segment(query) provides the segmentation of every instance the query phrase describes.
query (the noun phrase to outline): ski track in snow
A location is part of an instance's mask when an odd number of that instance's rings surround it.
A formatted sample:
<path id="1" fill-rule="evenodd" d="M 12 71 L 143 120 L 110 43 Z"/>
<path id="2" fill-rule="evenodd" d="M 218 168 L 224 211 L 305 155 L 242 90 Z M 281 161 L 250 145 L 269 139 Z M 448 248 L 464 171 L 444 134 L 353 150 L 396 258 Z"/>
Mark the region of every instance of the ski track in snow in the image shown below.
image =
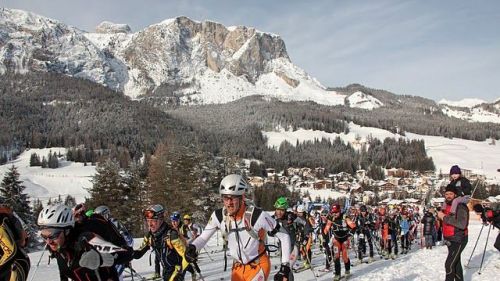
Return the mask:
<path id="1" fill-rule="evenodd" d="M 374 263 L 357 265 L 351 268 L 352 275 L 349 280 L 360 280 L 372 281 L 386 280 L 395 281 L 418 280 L 425 281 L 444 280 L 445 275 L 444 264 L 447 254 L 447 246 L 437 246 L 430 250 L 421 250 L 415 240 L 409 254 L 399 256 L 394 260 L 380 260 L 374 248 L 376 257 Z M 488 241 L 483 267 L 482 274 L 478 273 L 488 228 L 484 227 L 480 240 L 470 263 L 471 268 L 464 268 L 464 274 L 465 280 L 484 281 L 496 280 L 500 274 L 500 269 L 494 266 L 500 264 L 500 254 L 493 246 L 498 233 L 498 229 L 492 229 Z M 220 235 L 214 235 L 206 248 L 200 252 L 199 266 L 206 281 L 230 280 L 230 273 L 231 257 L 228 256 L 228 271 L 223 272 L 224 262 Z M 48 254 L 44 253 L 38 270 L 36 265 L 40 258 L 42 251 L 29 253 L 32 265 L 29 278 L 36 271 L 33 281 L 59 280 L 57 264 L 54 259 L 48 264 Z M 469 229 L 469 241 L 462 255 L 462 266 L 466 265 L 482 225 L 471 212 L 471 219 Z M 142 259 L 133 261 L 133 268 L 141 275 L 147 277 L 152 276 L 155 268 L 149 264 L 149 252 Z M 333 280 L 333 272 L 323 273 L 316 279 L 310 269 L 294 275 L 297 281 Z M 314 272 L 318 273 L 324 266 L 324 254 L 313 255 Z M 272 257 L 271 280 L 279 268 L 280 261 L 278 257 Z M 354 251 L 350 250 L 351 261 L 355 263 Z M 136 249 L 141 242 L 141 239 L 135 239 Z M 188 272 L 185 280 L 191 280 Z M 344 267 L 342 261 L 342 275 L 344 272 Z M 217 247 L 217 237 L 220 241 Z M 132 280 L 128 276 L 125 280 Z M 206 252 L 210 253 L 211 260 Z"/>

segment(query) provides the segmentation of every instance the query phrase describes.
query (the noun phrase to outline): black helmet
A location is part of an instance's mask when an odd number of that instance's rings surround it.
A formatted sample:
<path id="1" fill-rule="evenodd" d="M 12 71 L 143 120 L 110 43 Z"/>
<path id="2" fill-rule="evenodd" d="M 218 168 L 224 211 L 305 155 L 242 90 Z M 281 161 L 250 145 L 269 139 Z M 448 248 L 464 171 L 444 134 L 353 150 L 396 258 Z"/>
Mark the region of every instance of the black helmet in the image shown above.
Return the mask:
<path id="1" fill-rule="evenodd" d="M 367 207 L 365 205 L 361 205 L 359 209 L 361 213 L 362 212 L 367 212 Z"/>

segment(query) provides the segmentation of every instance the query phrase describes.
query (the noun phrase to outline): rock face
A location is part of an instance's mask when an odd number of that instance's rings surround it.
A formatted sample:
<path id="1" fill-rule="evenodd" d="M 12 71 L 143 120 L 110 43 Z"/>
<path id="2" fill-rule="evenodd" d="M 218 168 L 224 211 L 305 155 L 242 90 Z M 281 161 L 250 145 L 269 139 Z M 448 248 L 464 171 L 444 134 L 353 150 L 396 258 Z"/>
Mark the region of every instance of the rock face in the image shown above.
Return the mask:
<path id="1" fill-rule="evenodd" d="M 131 27 L 126 24 L 117 24 L 106 21 L 105 21 L 101 23 L 96 27 L 96 33 L 131 33 Z"/>
<path id="2" fill-rule="evenodd" d="M 328 91 L 318 82 L 292 63 L 287 53 L 285 43 L 279 36 L 262 32 L 252 28 L 241 26 L 228 28 L 218 23 L 208 21 L 198 22 L 185 17 L 169 19 L 132 34 L 129 25 L 103 22 L 96 29 L 96 33 L 88 33 L 51 19 L 20 10 L 0 9 L 0 74 L 9 71 L 23 73 L 30 71 L 49 71 L 86 79 L 99 83 L 135 98 L 148 96 L 159 97 L 175 97 L 179 103 L 224 103 L 249 95 L 264 95 L 276 97 L 285 100 L 311 100 L 326 104 L 343 104 L 342 98 Z"/>

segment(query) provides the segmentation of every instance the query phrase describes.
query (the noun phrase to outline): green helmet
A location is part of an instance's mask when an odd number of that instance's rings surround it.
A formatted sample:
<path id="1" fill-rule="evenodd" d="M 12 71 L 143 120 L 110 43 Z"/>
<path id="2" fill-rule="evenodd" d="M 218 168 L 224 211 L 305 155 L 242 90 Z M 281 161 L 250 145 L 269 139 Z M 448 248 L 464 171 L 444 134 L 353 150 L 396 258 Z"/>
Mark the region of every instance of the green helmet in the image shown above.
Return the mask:
<path id="1" fill-rule="evenodd" d="M 279 197 L 276 201 L 274 205 L 275 208 L 278 209 L 282 209 L 286 210 L 289 206 L 288 203 L 287 198 L 283 197 Z"/>

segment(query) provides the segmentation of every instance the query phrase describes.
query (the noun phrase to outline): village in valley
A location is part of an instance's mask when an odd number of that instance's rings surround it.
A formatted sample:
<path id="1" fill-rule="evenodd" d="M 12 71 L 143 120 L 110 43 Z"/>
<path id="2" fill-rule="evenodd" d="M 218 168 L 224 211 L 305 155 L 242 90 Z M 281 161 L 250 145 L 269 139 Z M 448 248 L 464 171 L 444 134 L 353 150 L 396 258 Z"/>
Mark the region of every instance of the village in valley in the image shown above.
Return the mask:
<path id="1" fill-rule="evenodd" d="M 334 174 L 325 174 L 325 168 L 289 168 L 282 172 L 278 172 L 274 169 L 268 168 L 264 176 L 249 176 L 249 183 L 254 187 L 260 187 L 266 184 L 283 184 L 292 192 L 300 191 L 303 202 L 328 203 L 335 200 L 344 201 L 348 198 L 354 202 L 370 205 L 399 205 L 403 204 L 440 206 L 444 201 L 441 192 L 449 181 L 449 175 L 445 173 L 436 174 L 432 171 L 422 173 L 398 168 L 385 169 L 385 180 L 374 180 L 368 176 L 366 170 L 357 170 L 355 176 L 345 172 Z M 462 169 L 464 175 L 472 182 L 485 183 L 487 177 L 474 173 L 470 170 Z M 487 197 L 483 203 L 500 202 L 500 195 Z"/>

